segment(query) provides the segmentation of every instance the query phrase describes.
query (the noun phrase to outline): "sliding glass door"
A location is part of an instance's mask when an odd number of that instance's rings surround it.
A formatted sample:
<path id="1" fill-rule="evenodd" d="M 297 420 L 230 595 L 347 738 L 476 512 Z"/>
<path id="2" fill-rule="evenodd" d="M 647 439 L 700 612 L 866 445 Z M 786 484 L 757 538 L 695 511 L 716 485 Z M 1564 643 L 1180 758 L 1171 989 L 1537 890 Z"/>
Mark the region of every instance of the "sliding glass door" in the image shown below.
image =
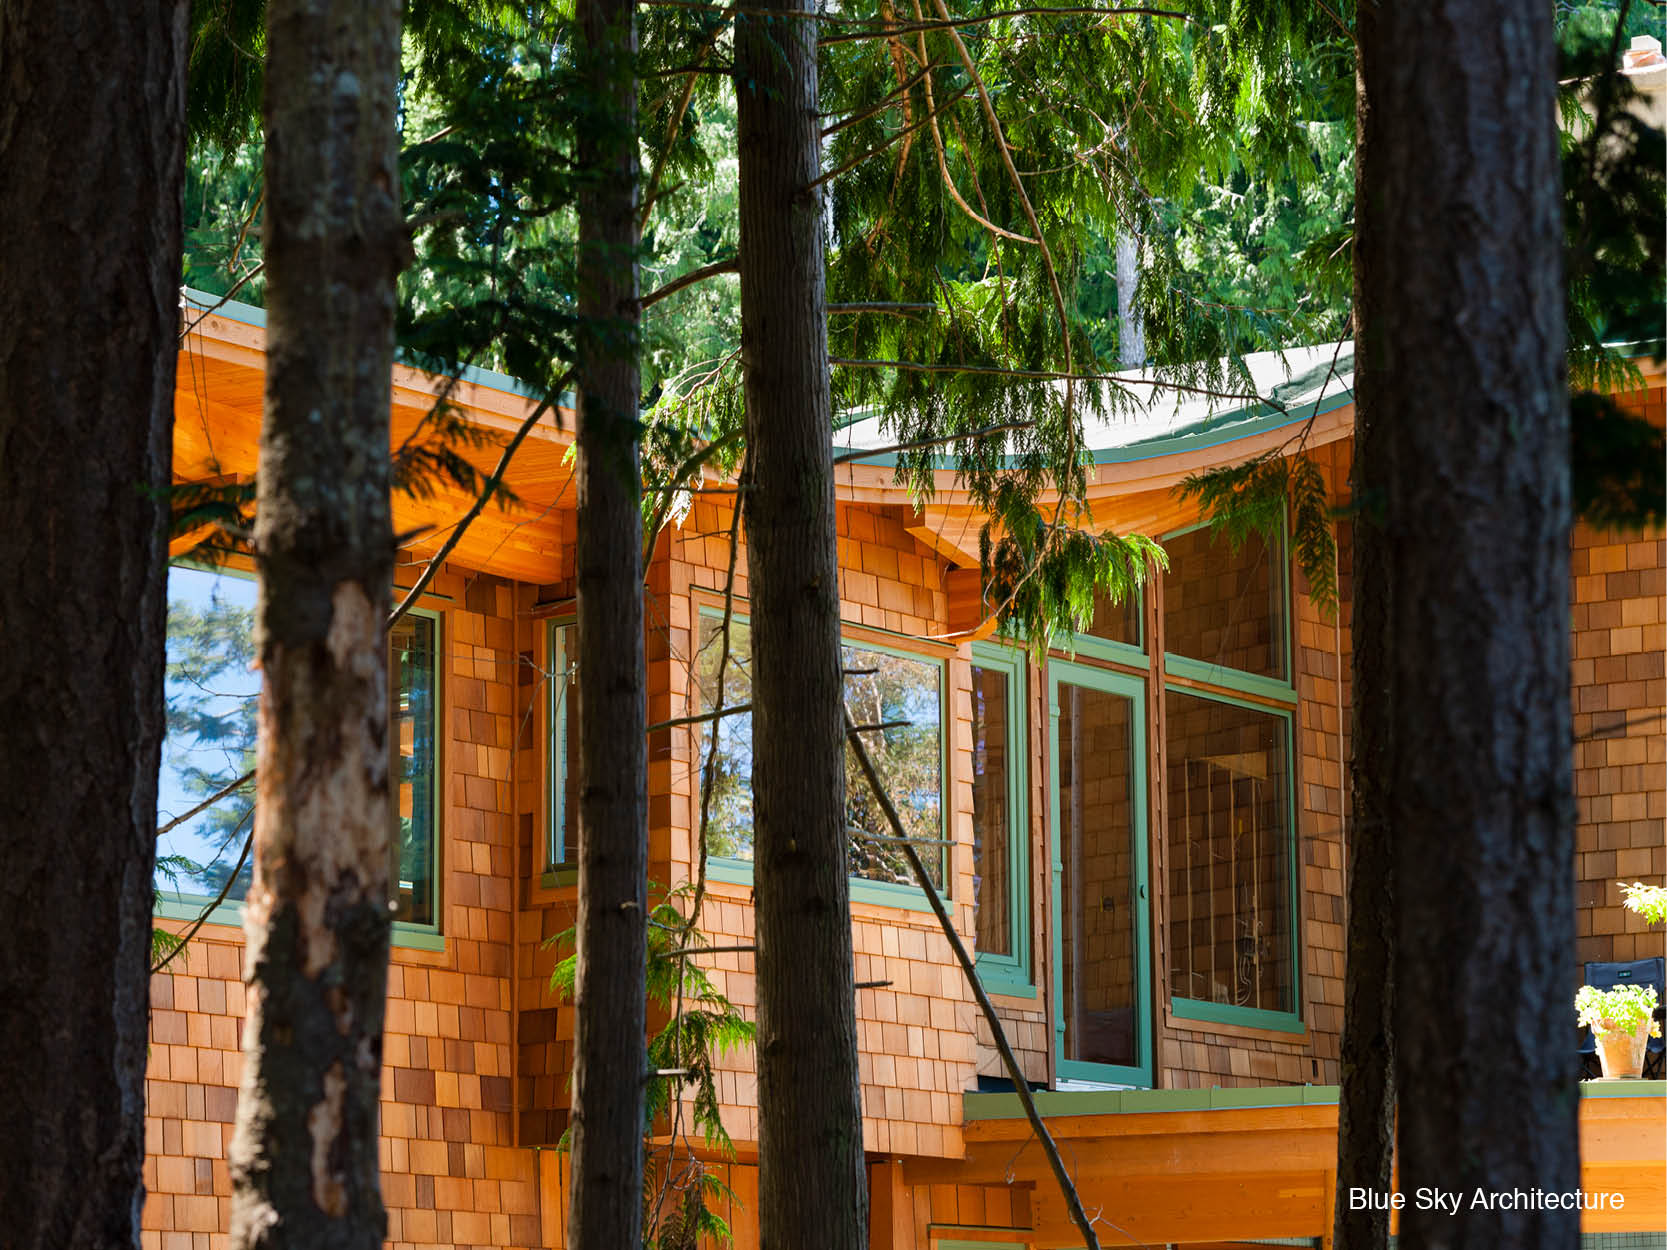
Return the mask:
<path id="1" fill-rule="evenodd" d="M 1060 1077 L 1150 1087 L 1152 1072 L 1143 685 L 1140 678 L 1055 660 L 1049 666 L 1051 724 L 1050 783 L 1054 837 L 1055 1031 Z"/>

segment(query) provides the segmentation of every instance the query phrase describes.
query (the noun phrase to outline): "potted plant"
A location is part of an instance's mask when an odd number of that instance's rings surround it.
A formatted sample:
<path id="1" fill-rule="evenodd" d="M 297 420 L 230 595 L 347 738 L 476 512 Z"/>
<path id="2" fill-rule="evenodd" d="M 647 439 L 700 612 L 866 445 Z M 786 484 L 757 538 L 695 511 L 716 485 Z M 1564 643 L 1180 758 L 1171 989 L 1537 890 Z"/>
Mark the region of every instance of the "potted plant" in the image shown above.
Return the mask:
<path id="1" fill-rule="evenodd" d="M 1654 987 L 1633 984 L 1606 990 L 1591 986 L 1582 987 L 1574 1000 L 1580 1024 L 1592 1030 L 1605 1078 L 1637 1078 L 1641 1073 L 1648 1037 L 1661 1035 L 1661 1028 L 1653 1019 L 1658 999 Z"/>

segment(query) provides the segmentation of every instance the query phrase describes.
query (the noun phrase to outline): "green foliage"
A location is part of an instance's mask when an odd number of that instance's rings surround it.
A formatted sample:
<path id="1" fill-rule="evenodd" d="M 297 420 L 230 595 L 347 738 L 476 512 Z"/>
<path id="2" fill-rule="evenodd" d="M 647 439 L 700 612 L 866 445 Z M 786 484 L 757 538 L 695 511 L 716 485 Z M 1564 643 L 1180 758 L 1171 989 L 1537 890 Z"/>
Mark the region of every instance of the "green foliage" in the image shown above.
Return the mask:
<path id="1" fill-rule="evenodd" d="M 1633 1035 L 1646 1020 L 1650 1021 L 1649 1032 L 1651 1036 L 1661 1036 L 1661 1028 L 1652 1018 L 1658 1001 L 1655 987 L 1633 984 L 1605 990 L 1585 985 L 1578 991 L 1575 1001 L 1579 1024 L 1603 1035 Z"/>
<path id="2" fill-rule="evenodd" d="M 1317 465 L 1302 451 L 1286 457 L 1277 449 L 1242 463 L 1197 472 L 1184 478 L 1177 488 L 1182 499 L 1196 499 L 1215 536 L 1225 536 L 1235 553 L 1254 532 L 1277 543 L 1289 515 L 1292 553 L 1307 580 L 1311 599 L 1328 614 L 1334 614 L 1337 606 L 1336 553 L 1331 510 L 1323 476 Z"/>
<path id="3" fill-rule="evenodd" d="M 1145 536 L 1096 533 L 1091 523 L 1068 527 L 1051 523 L 1020 487 L 1005 482 L 995 491 L 996 521 L 981 534 L 981 561 L 986 570 L 985 588 L 986 608 L 994 607 L 1004 636 L 1028 644 L 1038 656 L 1049 647 L 1056 632 L 1085 630 L 1092 621 L 1097 593 L 1117 604 L 1138 593 L 1151 568 L 1167 569 L 1167 555 L 1159 544 Z"/>
<path id="4" fill-rule="evenodd" d="M 1598 528 L 1636 531 L 1661 526 L 1667 515 L 1667 486 L 1660 468 L 1667 459 L 1667 442 L 1660 427 L 1620 407 L 1610 395 L 1589 391 L 1576 391 L 1571 397 L 1571 472 L 1575 514 Z"/>
<path id="5" fill-rule="evenodd" d="M 1667 886 L 1653 885 L 1637 882 L 1620 884 L 1624 905 L 1628 909 L 1644 917 L 1647 924 L 1667 924 Z"/>
<path id="6" fill-rule="evenodd" d="M 645 1137 L 652 1137 L 655 1121 L 669 1112 L 681 1116 L 682 1094 L 691 1115 L 691 1128 L 727 1157 L 733 1155 L 733 1144 L 722 1123 L 715 1060 L 754 1041 L 755 1027 L 716 987 L 690 954 L 712 944 L 688 920 L 681 908 L 692 905 L 695 887 L 684 883 L 652 907 L 647 921 L 647 991 L 649 1003 L 668 1014 L 666 1023 L 647 1043 L 647 1062 L 651 1075 L 645 1087 Z M 675 1131 L 671 1152 L 661 1161 L 650 1144 L 644 1189 L 644 1245 L 651 1250 L 680 1250 L 706 1236 L 727 1242 L 730 1230 L 706 1202 L 713 1197 L 733 1197 L 721 1180 L 692 1157 L 679 1157 Z M 571 1001 L 578 967 L 576 953 L 560 961 L 550 976 L 551 991 Z M 547 940 L 545 945 L 572 946 L 575 934 L 571 928 Z"/>

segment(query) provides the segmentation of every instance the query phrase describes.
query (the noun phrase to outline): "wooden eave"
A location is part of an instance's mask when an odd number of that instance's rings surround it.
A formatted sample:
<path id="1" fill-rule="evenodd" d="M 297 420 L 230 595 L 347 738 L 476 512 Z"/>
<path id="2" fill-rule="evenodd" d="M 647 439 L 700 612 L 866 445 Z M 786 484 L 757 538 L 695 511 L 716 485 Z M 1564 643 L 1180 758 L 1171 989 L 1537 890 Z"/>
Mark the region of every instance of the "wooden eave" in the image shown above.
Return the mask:
<path id="1" fill-rule="evenodd" d="M 266 330 L 230 316 L 187 308 L 176 376 L 174 478 L 177 483 L 216 480 L 253 480 L 257 462 L 263 399 Z M 573 439 L 573 412 L 566 406 L 540 418 L 512 461 L 505 480 L 520 504 L 488 507 L 469 529 L 450 557 L 460 564 L 536 583 L 554 582 L 564 576 L 563 557 L 572 537 L 563 531 L 563 511 L 571 512 L 574 503 L 571 467 L 566 462 Z M 529 397 L 467 378 L 455 384 L 449 400 L 483 436 L 479 446 L 456 448 L 483 477 L 493 470 L 508 439 L 537 405 Z M 414 534 L 402 548 L 401 560 L 420 564 L 445 540 L 450 528 L 474 503 L 472 494 L 438 481 L 422 496 L 396 491 L 393 502 L 395 533 Z M 445 381 L 404 364 L 394 365 L 391 446 L 399 447 L 430 409 Z"/>

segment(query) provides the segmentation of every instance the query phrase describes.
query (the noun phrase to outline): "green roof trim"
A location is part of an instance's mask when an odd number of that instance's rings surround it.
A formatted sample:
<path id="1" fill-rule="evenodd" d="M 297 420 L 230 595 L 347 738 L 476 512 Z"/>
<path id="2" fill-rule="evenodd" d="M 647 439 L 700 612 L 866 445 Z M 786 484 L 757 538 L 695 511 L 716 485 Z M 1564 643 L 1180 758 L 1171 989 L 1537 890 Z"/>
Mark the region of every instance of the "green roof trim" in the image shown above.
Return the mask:
<path id="1" fill-rule="evenodd" d="M 1198 1089 L 1039 1091 L 1033 1095 L 1039 1112 L 1046 1118 L 1065 1116 L 1182 1112 L 1232 1109 L 1338 1105 L 1340 1088 L 1335 1085 L 1291 1086 Z M 963 1108 L 965 1122 L 1024 1118 L 1026 1114 L 1016 1093 L 963 1093 Z M 1582 1081 L 1579 1089 L 1583 1098 L 1667 1098 L 1667 1080 Z"/>
<path id="2" fill-rule="evenodd" d="M 267 323 L 265 310 L 260 307 L 187 287 L 180 290 L 190 310 L 199 316 L 210 313 L 238 323 L 264 329 Z M 543 393 L 508 374 L 473 366 L 464 366 L 457 376 L 463 381 L 527 398 L 536 402 L 544 399 Z M 427 366 L 402 349 L 396 348 L 395 360 L 431 374 Z M 574 391 L 564 391 L 557 401 L 560 406 L 571 408 L 577 403 Z"/>

